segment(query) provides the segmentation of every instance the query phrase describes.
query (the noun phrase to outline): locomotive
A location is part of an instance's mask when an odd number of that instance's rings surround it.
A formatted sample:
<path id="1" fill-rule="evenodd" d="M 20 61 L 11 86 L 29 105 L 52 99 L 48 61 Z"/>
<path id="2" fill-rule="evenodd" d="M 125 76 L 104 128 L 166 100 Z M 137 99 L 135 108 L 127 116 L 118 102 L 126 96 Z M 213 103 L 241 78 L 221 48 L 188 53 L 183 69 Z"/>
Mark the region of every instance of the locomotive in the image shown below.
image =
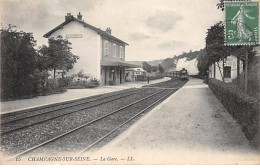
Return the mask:
<path id="1" fill-rule="evenodd" d="M 180 79 L 184 80 L 188 79 L 188 72 L 184 67 L 180 72 Z"/>

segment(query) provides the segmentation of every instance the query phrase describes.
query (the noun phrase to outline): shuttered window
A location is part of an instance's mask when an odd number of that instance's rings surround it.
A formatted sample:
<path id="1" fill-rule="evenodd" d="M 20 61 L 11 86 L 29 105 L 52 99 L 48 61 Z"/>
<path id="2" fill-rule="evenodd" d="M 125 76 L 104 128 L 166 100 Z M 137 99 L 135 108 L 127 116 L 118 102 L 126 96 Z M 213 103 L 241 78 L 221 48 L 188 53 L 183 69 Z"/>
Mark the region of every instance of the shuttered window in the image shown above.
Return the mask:
<path id="1" fill-rule="evenodd" d="M 113 47 L 113 57 L 116 58 L 116 44 L 114 42 Z"/>
<path id="2" fill-rule="evenodd" d="M 124 56 L 124 53 L 123 48 L 124 47 L 120 46 L 120 59 L 122 60 Z"/>
<path id="3" fill-rule="evenodd" d="M 108 41 L 106 39 L 104 42 L 104 55 L 107 56 L 108 56 Z"/>

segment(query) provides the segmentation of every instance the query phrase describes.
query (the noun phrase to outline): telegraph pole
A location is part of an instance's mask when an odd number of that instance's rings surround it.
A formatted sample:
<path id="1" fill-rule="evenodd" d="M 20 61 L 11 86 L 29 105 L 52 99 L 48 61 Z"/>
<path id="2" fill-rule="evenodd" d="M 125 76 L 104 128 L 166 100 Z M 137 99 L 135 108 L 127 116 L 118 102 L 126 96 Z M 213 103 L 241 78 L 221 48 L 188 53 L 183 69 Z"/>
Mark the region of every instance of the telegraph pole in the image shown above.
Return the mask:
<path id="1" fill-rule="evenodd" d="M 240 85 L 240 57 L 238 54 L 237 59 L 237 84 L 239 88 Z"/>
<path id="2" fill-rule="evenodd" d="M 245 78 L 244 76 L 245 84 L 245 92 L 247 92 L 248 83 L 247 78 L 248 80 L 248 53 L 247 48 L 248 47 L 244 46 L 245 50 Z"/>

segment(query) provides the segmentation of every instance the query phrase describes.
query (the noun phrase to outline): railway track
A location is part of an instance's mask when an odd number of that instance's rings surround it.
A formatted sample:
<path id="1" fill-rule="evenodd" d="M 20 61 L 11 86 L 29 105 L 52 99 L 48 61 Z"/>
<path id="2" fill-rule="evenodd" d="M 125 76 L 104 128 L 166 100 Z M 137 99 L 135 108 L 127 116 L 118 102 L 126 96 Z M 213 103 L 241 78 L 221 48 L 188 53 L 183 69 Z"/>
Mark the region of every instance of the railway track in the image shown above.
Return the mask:
<path id="1" fill-rule="evenodd" d="M 3 134 L 1 137 L 1 144 L 2 148 L 10 153 L 10 154 L 19 152 L 27 149 L 37 145 L 50 139 L 74 128 L 83 123 L 91 121 L 91 119 L 96 118 L 105 114 L 112 110 L 116 109 L 120 107 L 125 104 L 129 104 L 129 101 L 133 101 L 132 102 L 145 96 L 145 95 L 152 94 L 152 90 L 146 89 L 144 90 L 142 89 L 135 92 L 136 94 L 129 95 L 123 98 L 114 99 L 114 101 L 106 102 L 100 103 L 102 102 L 97 102 L 99 105 L 88 108 L 83 110 L 79 110 L 75 112 L 65 115 L 50 119 L 50 120 L 42 122 L 38 122 L 38 118 L 34 121 L 31 122 L 37 122 L 39 123 L 26 127 L 23 126 L 25 122 L 21 121 L 20 122 L 23 128 L 21 128 L 19 124 L 13 124 L 19 129 Z M 121 102 L 126 99 L 128 101 Z"/>
<path id="2" fill-rule="evenodd" d="M 89 150 L 102 141 L 106 138 L 113 134 L 115 132 L 128 123 L 139 116 L 140 115 L 146 112 L 146 111 L 165 99 L 170 95 L 175 92 L 175 91 L 170 90 L 172 91 L 170 91 L 160 98 L 142 110 L 136 113 L 130 117 L 125 121 L 118 126 L 113 129 L 109 132 L 97 140 L 90 144 L 88 146 L 76 153 L 76 156 L 80 156 L 87 152 Z"/>
<path id="3" fill-rule="evenodd" d="M 86 101 L 82 102 L 82 101 L 71 104 L 73 105 L 68 105 L 64 107 L 58 108 L 53 109 L 55 110 L 51 110 L 48 108 L 49 110 L 39 113 L 34 113 L 25 117 L 21 118 L 17 118 L 13 120 L 8 120 L 10 121 L 1 123 L 1 136 L 5 134 L 23 129 L 37 124 L 43 123 L 47 121 L 55 119 L 59 117 L 60 117 L 74 113 L 93 107 L 116 100 L 120 99 L 124 97 L 139 93 L 146 90 L 139 90 L 135 89 L 137 90 L 125 91 L 127 92 L 121 92 L 115 95 L 111 96 L 111 95 L 93 99 Z M 76 107 L 77 109 L 73 108 L 71 107 Z M 80 107 L 79 106 L 79 105 L 84 105 Z"/>
<path id="4" fill-rule="evenodd" d="M 71 107 L 83 104 L 92 102 L 106 98 L 117 95 L 123 94 L 137 90 L 138 89 L 125 89 L 127 90 L 120 91 L 104 94 L 79 99 L 68 101 L 63 102 L 59 103 L 55 103 L 50 105 L 40 106 L 41 107 L 32 108 L 24 110 L 17 110 L 17 111 L 1 113 L 0 115 L 1 117 L 1 124 L 4 124 L 12 122 L 21 120 L 23 119 L 41 115 L 41 114 L 45 114 L 47 113 L 65 109 Z"/>
<path id="5" fill-rule="evenodd" d="M 83 153 L 94 146 L 101 141 L 132 120 L 141 114 L 145 112 L 156 104 L 164 99 L 170 95 L 187 82 L 182 81 L 178 81 L 173 84 L 165 83 L 159 88 L 144 88 L 132 91 L 130 91 L 126 94 L 122 93 L 121 96 L 116 99 L 102 103 L 104 104 L 114 103 L 116 104 L 125 99 L 130 100 L 129 98 L 131 97 L 131 101 L 127 103 L 122 103 L 112 111 L 112 107 L 100 115 L 92 116 L 88 116 L 89 120 L 85 120 L 79 124 L 75 127 L 69 129 L 39 143 L 37 143 L 29 147 L 22 148 L 19 150 L 15 150 L 15 152 L 9 152 L 12 156 L 10 159 L 28 154 L 34 151 L 39 151 L 36 153 L 40 153 L 46 149 L 52 149 L 57 152 L 56 148 L 63 147 L 65 146 L 62 144 L 69 144 L 69 148 L 71 148 L 72 143 L 66 142 L 69 136 L 70 142 L 72 137 L 79 138 L 82 140 L 76 139 L 71 141 L 74 142 L 80 142 L 81 145 L 78 144 L 72 148 L 77 151 L 81 151 L 79 154 Z M 102 128 L 102 135 L 95 136 L 93 135 L 99 134 L 94 131 L 99 129 Z M 132 95 L 136 94 L 140 92 L 139 99 Z M 10 151 L 18 145 L 11 145 Z M 95 109 L 102 104 L 96 104 Z M 20 132 L 18 129 L 14 132 Z M 93 137 L 95 138 L 89 138 L 85 136 Z M 14 133 L 13 132 L 11 130 L 10 134 Z M 109 126 L 112 124 L 114 126 Z M 8 133 L 6 133 L 8 138 Z M 166 86 L 167 88 L 162 87 Z M 46 125 L 49 123 L 45 123 Z M 89 133 L 93 133 L 92 135 Z M 86 140 L 89 142 L 85 142 Z"/>
<path id="6" fill-rule="evenodd" d="M 145 88 L 170 88 L 168 89 L 173 88 L 176 86 L 174 82 L 175 81 L 177 80 L 173 79 L 169 80 L 171 81 L 166 81 L 159 83 L 148 85 L 142 87 Z M 184 81 L 186 80 L 182 81 L 182 82 L 186 82 Z"/>

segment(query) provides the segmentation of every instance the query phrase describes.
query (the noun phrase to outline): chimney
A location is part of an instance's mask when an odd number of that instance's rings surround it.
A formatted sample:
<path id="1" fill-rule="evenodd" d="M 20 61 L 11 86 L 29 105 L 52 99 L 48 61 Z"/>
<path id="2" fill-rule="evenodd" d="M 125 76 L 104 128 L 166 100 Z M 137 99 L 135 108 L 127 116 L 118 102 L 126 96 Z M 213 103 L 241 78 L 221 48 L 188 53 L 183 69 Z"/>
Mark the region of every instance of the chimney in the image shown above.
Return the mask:
<path id="1" fill-rule="evenodd" d="M 73 15 L 70 14 L 72 13 L 67 13 L 66 17 L 65 15 L 65 20 L 66 22 L 72 20 L 73 19 Z"/>
<path id="2" fill-rule="evenodd" d="M 82 14 L 81 16 L 80 11 L 78 15 L 77 14 L 77 19 L 80 20 L 82 20 Z"/>
<path id="3" fill-rule="evenodd" d="M 106 30 L 106 33 L 111 34 L 111 30 L 109 26 Z"/>

